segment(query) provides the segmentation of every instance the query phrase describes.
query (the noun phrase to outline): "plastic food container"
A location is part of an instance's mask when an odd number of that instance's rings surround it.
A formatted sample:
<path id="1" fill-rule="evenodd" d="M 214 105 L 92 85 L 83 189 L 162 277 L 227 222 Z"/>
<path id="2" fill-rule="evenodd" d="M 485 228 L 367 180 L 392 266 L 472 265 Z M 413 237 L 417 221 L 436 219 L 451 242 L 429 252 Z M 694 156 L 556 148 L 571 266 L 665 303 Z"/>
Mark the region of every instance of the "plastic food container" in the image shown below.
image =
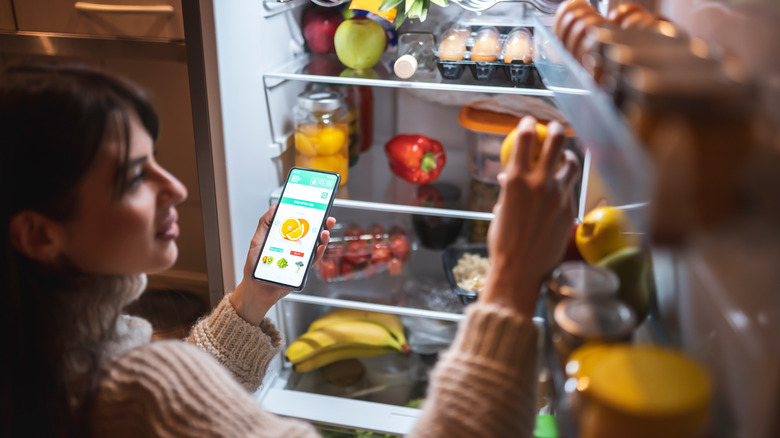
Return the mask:
<path id="1" fill-rule="evenodd" d="M 447 247 L 442 255 L 442 261 L 446 276 L 453 290 L 464 305 L 477 301 L 479 293 L 474 291 L 466 290 L 458 286 L 458 283 L 453 272 L 453 268 L 457 265 L 459 260 L 466 254 L 475 254 L 485 258 L 488 257 L 488 253 L 486 244 L 472 244 L 468 245 L 460 245 Z"/>
<path id="2" fill-rule="evenodd" d="M 445 80 L 460 80 L 465 70 L 469 70 L 476 81 L 491 81 L 498 82 L 503 79 L 495 73 L 499 70 L 504 70 L 505 79 L 515 86 L 525 85 L 535 77 L 531 75 L 535 68 L 532 62 L 532 55 L 533 38 L 532 29 L 523 27 L 489 26 L 471 26 L 459 25 L 442 32 L 438 37 L 434 53 L 436 65 Z"/>
<path id="3" fill-rule="evenodd" d="M 359 279 L 385 273 L 395 276 L 403 273 L 407 262 L 411 254 L 416 248 L 416 243 L 410 238 L 411 234 L 405 229 L 393 224 L 384 224 L 375 223 L 364 226 L 352 223 L 343 228 L 338 226 L 331 231 L 331 238 L 323 258 L 315 268 L 318 278 L 327 282 Z"/>
<path id="4" fill-rule="evenodd" d="M 497 175 L 501 172 L 500 153 L 503 140 L 519 122 L 520 118 L 512 115 L 476 109 L 465 105 L 459 113 L 458 121 L 467 131 L 467 165 L 472 177 L 482 182 L 497 184 Z"/>

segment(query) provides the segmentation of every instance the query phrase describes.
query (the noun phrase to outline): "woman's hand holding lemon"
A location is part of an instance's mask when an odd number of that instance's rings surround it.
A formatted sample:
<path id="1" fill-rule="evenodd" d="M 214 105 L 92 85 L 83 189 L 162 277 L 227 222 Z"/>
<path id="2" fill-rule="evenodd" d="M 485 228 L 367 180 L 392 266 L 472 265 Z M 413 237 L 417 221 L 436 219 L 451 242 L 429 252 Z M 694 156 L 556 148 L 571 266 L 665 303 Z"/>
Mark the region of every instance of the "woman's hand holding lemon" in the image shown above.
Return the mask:
<path id="1" fill-rule="evenodd" d="M 491 269 L 487 279 L 487 286 L 479 300 L 511 307 L 529 317 L 534 313 L 542 282 L 562 257 L 566 247 L 574 218 L 573 203 L 573 185 L 579 172 L 579 165 L 574 152 L 564 150 L 565 131 L 560 123 L 552 122 L 547 126 L 544 140 L 541 144 L 538 159 L 534 160 L 534 149 L 538 148 L 537 120 L 529 116 L 520 120 L 515 147 L 511 147 L 504 172 L 499 175 L 501 190 L 498 201 L 493 209 L 495 216 L 490 225 L 487 238 L 491 261 Z M 560 161 L 560 169 L 555 170 Z"/>

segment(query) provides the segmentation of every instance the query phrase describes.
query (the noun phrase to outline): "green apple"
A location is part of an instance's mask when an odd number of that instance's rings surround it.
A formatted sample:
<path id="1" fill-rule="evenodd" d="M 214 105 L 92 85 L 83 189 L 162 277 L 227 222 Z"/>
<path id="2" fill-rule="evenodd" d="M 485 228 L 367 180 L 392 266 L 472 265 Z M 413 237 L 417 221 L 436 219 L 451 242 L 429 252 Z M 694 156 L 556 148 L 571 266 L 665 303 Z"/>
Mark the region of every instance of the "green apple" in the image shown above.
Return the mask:
<path id="1" fill-rule="evenodd" d="M 379 23 L 364 17 L 355 17 L 341 23 L 337 29 L 334 38 L 334 43 L 337 56 L 344 65 L 356 70 L 368 69 L 376 65 L 385 50 L 386 40 L 385 31 Z"/>

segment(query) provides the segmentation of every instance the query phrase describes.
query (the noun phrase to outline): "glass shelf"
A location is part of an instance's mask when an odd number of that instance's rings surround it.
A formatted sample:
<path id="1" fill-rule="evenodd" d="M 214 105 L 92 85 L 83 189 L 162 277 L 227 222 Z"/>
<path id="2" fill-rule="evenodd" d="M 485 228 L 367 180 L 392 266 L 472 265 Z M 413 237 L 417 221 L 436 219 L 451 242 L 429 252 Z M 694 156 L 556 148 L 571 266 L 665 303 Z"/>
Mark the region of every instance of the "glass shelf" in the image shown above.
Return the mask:
<path id="1" fill-rule="evenodd" d="M 645 152 L 625 119 L 612 102 L 611 98 L 594 82 L 592 78 L 552 34 L 550 28 L 552 22 L 551 17 L 537 17 L 535 19 L 535 64 L 545 86 L 553 92 L 557 106 L 575 130 L 581 143 L 591 154 L 592 164 L 598 172 L 608 193 L 607 202 L 612 205 L 644 204 L 648 200 L 652 177 Z"/>
<path id="2" fill-rule="evenodd" d="M 369 151 L 361 154 L 356 164 L 349 168 L 348 182 L 338 190 L 334 206 L 354 209 L 407 214 L 413 214 L 459 218 L 464 219 L 489 221 L 493 219 L 492 207 L 498 194 L 498 185 L 481 182 L 464 176 L 469 174 L 466 155 L 464 151 L 456 149 L 447 149 L 447 163 L 440 176 L 434 183 L 456 188 L 459 193 L 458 199 L 451 201 L 446 208 L 419 207 L 416 194 L 420 186 L 407 182 L 392 174 L 383 151 L 384 142 L 376 142 Z M 277 202 L 281 193 L 281 186 L 271 194 L 271 202 Z M 470 208 L 478 203 L 480 212 Z"/>
<path id="3" fill-rule="evenodd" d="M 299 57 L 275 70 L 264 74 L 266 88 L 272 88 L 285 80 L 373 86 L 380 87 L 469 92 L 511 94 L 552 97 L 554 92 L 546 89 L 536 73 L 532 72 L 533 77 L 528 87 L 515 87 L 508 81 L 499 78 L 503 76 L 503 72 L 497 72 L 494 79 L 487 81 L 478 81 L 472 78 L 469 72 L 465 72 L 459 80 L 444 80 L 438 71 L 428 74 L 418 74 L 409 79 L 403 80 L 397 77 L 392 71 L 392 65 L 395 59 L 394 55 L 385 55 L 373 69 L 359 73 L 350 69 L 345 69 L 335 55 L 307 55 Z"/>

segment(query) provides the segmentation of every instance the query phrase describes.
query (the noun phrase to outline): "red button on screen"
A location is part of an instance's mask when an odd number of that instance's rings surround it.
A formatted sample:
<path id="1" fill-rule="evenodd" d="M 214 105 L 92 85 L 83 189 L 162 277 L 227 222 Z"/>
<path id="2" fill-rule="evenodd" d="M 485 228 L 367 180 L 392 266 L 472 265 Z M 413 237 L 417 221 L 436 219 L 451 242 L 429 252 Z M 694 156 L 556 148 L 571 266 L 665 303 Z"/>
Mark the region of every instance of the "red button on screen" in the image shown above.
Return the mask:
<path id="1" fill-rule="evenodd" d="M 290 254 L 294 256 L 303 257 L 304 255 L 304 253 L 296 251 L 290 251 Z"/>

